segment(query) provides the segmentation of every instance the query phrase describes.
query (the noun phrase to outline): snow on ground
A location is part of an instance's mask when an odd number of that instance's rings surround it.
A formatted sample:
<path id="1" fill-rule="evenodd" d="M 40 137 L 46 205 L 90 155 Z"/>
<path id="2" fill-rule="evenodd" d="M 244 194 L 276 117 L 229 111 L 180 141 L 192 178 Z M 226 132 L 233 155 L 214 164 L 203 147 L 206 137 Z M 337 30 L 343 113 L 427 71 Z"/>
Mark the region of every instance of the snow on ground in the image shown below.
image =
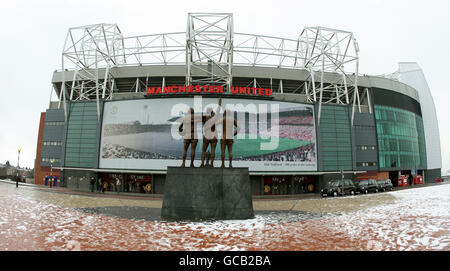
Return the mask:
<path id="1" fill-rule="evenodd" d="M 301 212 L 270 212 L 259 214 L 253 219 L 245 220 L 205 222 L 189 222 L 183 223 L 126 219 L 83 212 L 50 204 L 30 198 L 29 193 L 23 193 L 13 185 L 0 183 L 0 250 L 232 250 L 450 250 L 450 185 L 441 185 L 390 192 L 395 198 L 395 202 L 352 212 L 347 212 L 324 215 L 322 213 L 307 217 Z M 361 195 L 353 198 L 360 200 L 370 199 L 376 195 Z M 335 199 L 320 199 L 326 201 L 347 201 L 352 199 L 347 197 Z"/>
<path id="2" fill-rule="evenodd" d="M 332 229 L 342 231 L 352 236 L 360 236 L 362 240 L 367 240 L 371 250 L 450 250 L 450 185 L 433 186 L 389 192 L 396 197 L 396 201 L 391 205 L 383 205 L 347 214 L 337 217 L 333 222 Z"/>

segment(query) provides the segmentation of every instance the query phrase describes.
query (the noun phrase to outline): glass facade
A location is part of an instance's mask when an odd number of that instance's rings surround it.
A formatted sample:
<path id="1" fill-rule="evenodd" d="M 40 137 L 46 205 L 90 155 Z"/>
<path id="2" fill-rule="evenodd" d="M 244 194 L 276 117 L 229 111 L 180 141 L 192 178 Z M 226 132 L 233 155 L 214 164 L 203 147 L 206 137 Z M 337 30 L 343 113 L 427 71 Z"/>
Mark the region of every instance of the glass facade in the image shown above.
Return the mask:
<path id="1" fill-rule="evenodd" d="M 353 166 L 352 153 L 351 126 L 349 115 L 348 108 L 343 106 L 331 106 L 323 105 L 321 115 L 320 124 L 318 128 L 320 136 L 320 140 L 321 162 L 322 170 L 327 171 L 352 170 Z"/>
<path id="2" fill-rule="evenodd" d="M 91 168 L 96 167 L 97 161 L 97 144 L 98 138 L 97 136 L 99 124 L 97 118 L 97 110 L 96 103 L 91 102 L 89 103 L 72 103 L 68 123 L 65 157 L 65 167 L 78 167 Z"/>
<path id="3" fill-rule="evenodd" d="M 398 168 L 406 170 L 411 170 L 416 167 L 421 169 L 426 168 L 426 156 L 424 130 L 421 116 L 406 110 L 385 106 L 375 105 L 375 113 L 377 130 L 379 157 L 379 165 L 380 169 L 387 168 Z"/>

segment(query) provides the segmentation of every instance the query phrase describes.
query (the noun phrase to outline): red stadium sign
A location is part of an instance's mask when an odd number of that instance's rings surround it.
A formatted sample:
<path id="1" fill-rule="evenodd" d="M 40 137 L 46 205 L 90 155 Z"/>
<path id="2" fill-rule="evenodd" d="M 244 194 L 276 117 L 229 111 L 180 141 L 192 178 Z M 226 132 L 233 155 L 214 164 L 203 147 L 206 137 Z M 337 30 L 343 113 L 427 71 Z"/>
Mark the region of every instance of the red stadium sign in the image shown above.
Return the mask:
<path id="1" fill-rule="evenodd" d="M 205 85 L 187 85 L 189 86 L 181 85 L 176 86 L 154 87 L 147 87 L 147 95 L 160 95 L 183 94 L 189 93 L 196 94 L 224 94 L 224 90 L 223 86 Z M 242 95 L 257 96 L 261 96 L 270 97 L 272 94 L 272 89 L 261 88 L 245 87 L 231 86 L 231 94 Z"/>

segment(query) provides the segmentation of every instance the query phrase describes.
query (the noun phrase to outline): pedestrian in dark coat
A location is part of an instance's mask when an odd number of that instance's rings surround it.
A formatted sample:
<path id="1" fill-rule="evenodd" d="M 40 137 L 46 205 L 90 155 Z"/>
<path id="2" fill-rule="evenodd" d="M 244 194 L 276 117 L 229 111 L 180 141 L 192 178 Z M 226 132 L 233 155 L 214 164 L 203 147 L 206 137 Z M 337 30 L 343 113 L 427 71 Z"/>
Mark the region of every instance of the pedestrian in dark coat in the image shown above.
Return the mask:
<path id="1" fill-rule="evenodd" d="M 91 177 L 90 182 L 90 186 L 91 192 L 94 192 L 95 180 L 95 178 L 93 177 Z"/>

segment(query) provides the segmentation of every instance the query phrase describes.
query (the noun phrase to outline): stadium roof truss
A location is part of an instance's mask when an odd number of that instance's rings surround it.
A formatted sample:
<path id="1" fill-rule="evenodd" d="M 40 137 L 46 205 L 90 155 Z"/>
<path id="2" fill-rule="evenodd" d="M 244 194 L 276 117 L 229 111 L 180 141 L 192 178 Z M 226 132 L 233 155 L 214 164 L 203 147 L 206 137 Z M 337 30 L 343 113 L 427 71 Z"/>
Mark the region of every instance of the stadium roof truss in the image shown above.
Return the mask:
<path id="1" fill-rule="evenodd" d="M 226 86 L 229 91 L 232 84 L 232 66 L 271 67 L 304 70 L 308 71 L 308 77 L 292 92 L 305 95 L 308 102 L 319 103 L 319 121 L 322 104 L 353 104 L 353 108 L 361 112 L 360 94 L 369 99 L 368 89 L 358 90 L 359 48 L 356 40 L 352 32 L 320 27 L 305 27 L 297 39 L 291 39 L 252 34 L 234 33 L 233 26 L 233 15 L 229 13 L 188 13 L 187 32 L 180 32 L 124 37 L 116 24 L 99 24 L 70 28 L 67 34 L 62 55 L 62 71 L 73 70 L 73 78 L 65 78 L 63 73 L 61 89 L 58 93 L 60 105 L 66 106 L 66 100 L 97 100 L 110 100 L 118 89 L 112 72 L 116 67 L 154 65 L 186 65 L 186 84 L 212 84 Z M 145 84 L 136 77 L 136 82 L 130 90 L 119 89 L 122 92 L 145 92 Z M 278 91 L 283 93 L 283 83 L 281 79 Z M 97 105 L 98 114 L 100 118 L 100 109 Z M 253 84 L 257 86 L 257 78 Z M 327 75 L 327 80 L 323 79 Z"/>
<path id="2" fill-rule="evenodd" d="M 70 28 L 66 37 L 65 43 L 62 56 L 62 69 L 65 70 L 68 65 L 74 69 L 73 78 L 64 78 L 65 73 L 62 73 L 63 79 L 60 94 L 60 101 L 63 100 L 64 109 L 66 109 L 66 99 L 73 100 L 90 100 L 94 97 L 97 102 L 97 111 L 100 112 L 98 100 L 103 99 L 111 99 L 114 89 L 114 78 L 111 73 L 111 68 L 118 66 L 125 63 L 125 59 L 123 53 L 124 49 L 123 37 L 119 28 L 114 24 L 96 24 L 80 27 Z M 104 74 L 100 74 L 100 68 L 104 70 Z M 66 85 L 69 80 L 70 86 Z M 67 89 L 71 90 L 68 93 Z"/>
<path id="3" fill-rule="evenodd" d="M 197 84 L 215 84 L 227 86 L 229 90 L 232 83 L 233 45 L 233 15 L 228 13 L 189 13 L 188 17 L 186 37 L 186 85 Z M 201 71 L 197 75 L 196 71 Z M 206 76 L 200 76 L 206 73 Z"/>
<path id="4" fill-rule="evenodd" d="M 301 66 L 309 71 L 309 80 L 305 81 L 304 89 L 309 101 L 319 102 L 319 122 L 320 120 L 321 106 L 328 103 L 343 104 L 349 104 L 352 100 L 353 106 L 357 105 L 360 113 L 361 111 L 361 106 L 357 82 L 358 78 L 359 62 L 359 47 L 352 32 L 345 31 L 321 27 L 306 27 L 301 33 L 298 42 L 297 50 L 301 52 L 302 59 L 299 59 Z M 332 81 L 324 82 L 324 76 L 327 71 L 339 75 Z M 352 75 L 346 72 L 345 67 L 351 67 Z M 351 101 L 349 95 L 353 95 Z"/>

